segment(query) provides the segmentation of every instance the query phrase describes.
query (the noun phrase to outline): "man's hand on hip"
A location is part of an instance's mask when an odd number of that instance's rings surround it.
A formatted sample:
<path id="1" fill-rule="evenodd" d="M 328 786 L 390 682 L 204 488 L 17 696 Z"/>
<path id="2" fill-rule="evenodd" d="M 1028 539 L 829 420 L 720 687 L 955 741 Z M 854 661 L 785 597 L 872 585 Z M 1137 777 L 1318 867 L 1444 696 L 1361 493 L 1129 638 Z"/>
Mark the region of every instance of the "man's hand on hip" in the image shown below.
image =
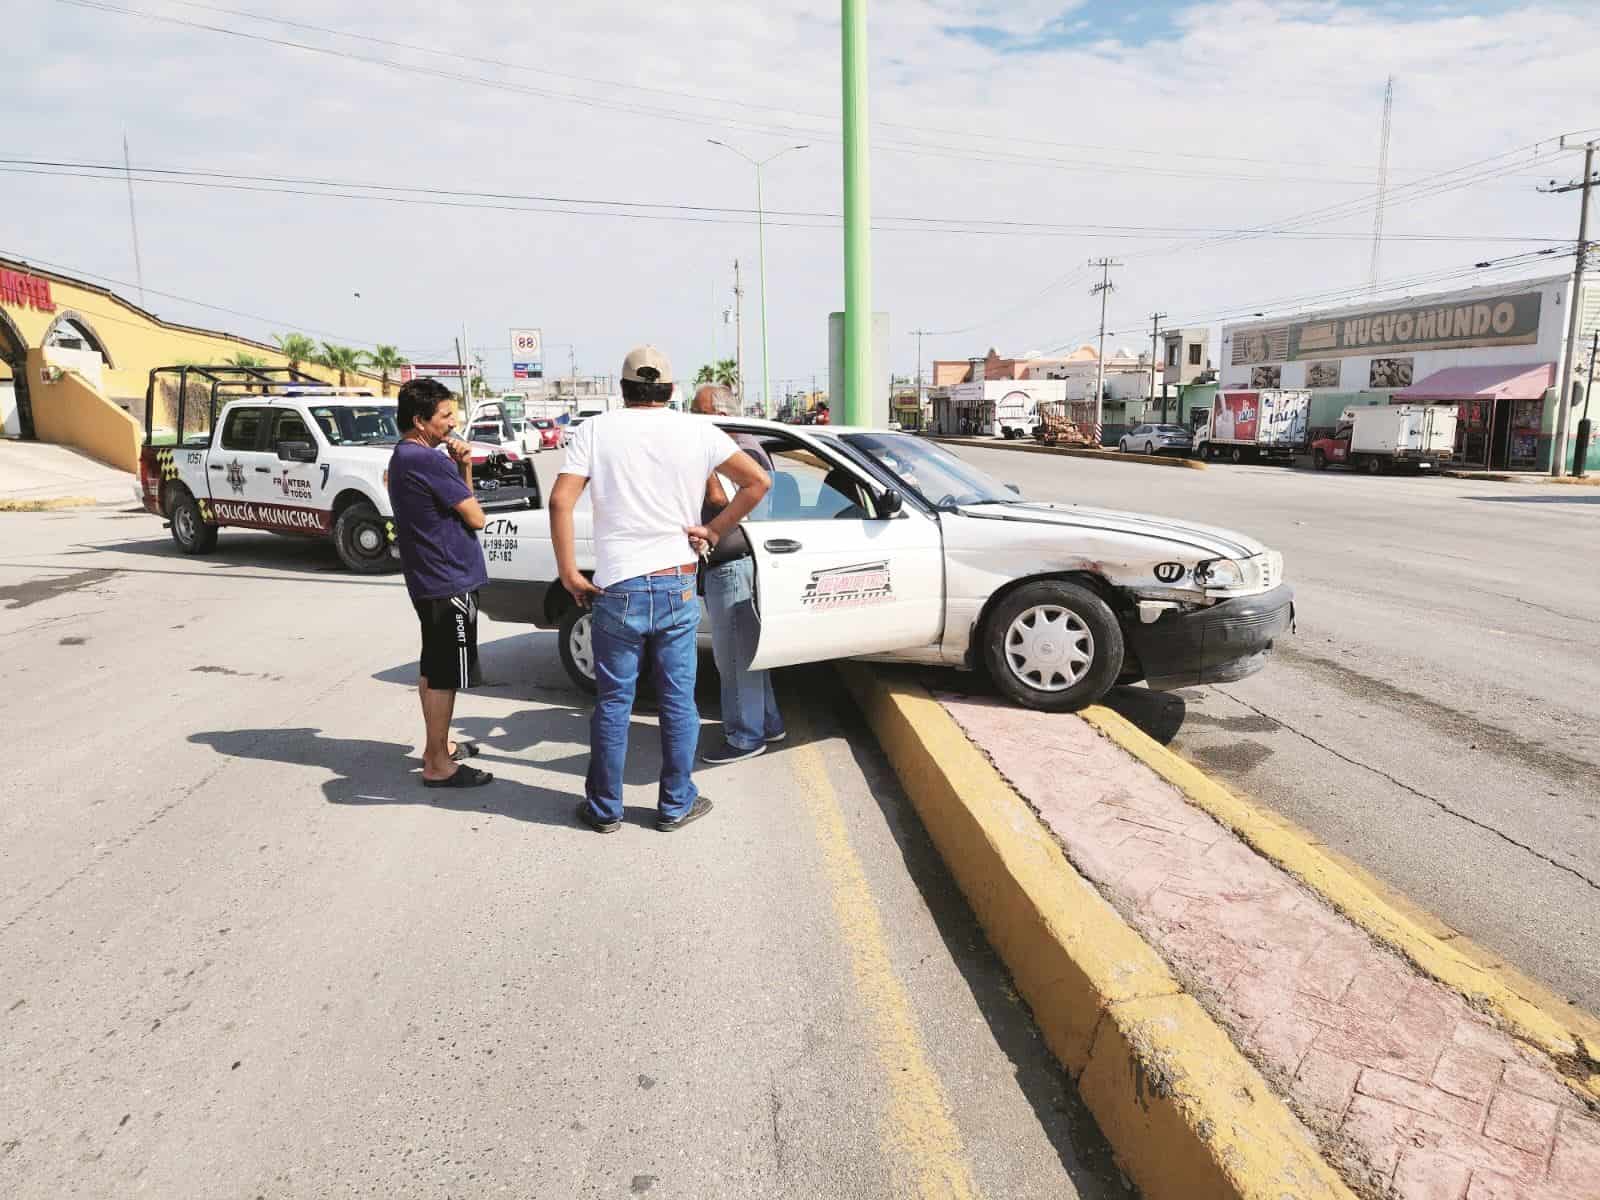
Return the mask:
<path id="1" fill-rule="evenodd" d="M 561 573 L 561 584 L 580 608 L 587 608 L 591 606 L 593 598 L 601 594 L 603 590 L 595 585 L 592 581 L 577 571 Z"/>

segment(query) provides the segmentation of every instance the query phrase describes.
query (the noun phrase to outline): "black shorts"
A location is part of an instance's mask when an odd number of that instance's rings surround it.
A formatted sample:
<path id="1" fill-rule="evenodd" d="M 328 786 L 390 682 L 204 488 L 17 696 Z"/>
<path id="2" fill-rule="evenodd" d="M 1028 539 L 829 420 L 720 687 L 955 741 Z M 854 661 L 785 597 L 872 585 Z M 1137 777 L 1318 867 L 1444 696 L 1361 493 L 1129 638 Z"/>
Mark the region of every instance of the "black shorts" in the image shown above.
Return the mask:
<path id="1" fill-rule="evenodd" d="M 480 681 L 477 641 L 477 592 L 472 592 L 441 599 L 412 600 L 421 624 L 422 643 L 420 671 L 430 690 L 460 690 L 478 685 Z"/>

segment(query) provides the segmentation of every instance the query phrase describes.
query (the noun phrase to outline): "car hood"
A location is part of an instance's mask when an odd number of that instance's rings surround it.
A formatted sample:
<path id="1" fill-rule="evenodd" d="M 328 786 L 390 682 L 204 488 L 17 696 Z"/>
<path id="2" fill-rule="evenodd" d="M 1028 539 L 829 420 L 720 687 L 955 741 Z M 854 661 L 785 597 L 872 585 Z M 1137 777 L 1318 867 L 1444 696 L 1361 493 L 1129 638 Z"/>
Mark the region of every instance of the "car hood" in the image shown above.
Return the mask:
<path id="1" fill-rule="evenodd" d="M 965 515 L 986 519 L 999 519 L 1033 524 L 1112 532 L 1149 538 L 1187 547 L 1207 556 L 1240 559 L 1266 553 L 1266 547 L 1254 539 L 1225 529 L 1144 514 L 1080 506 L 1037 502 L 964 504 L 957 510 Z"/>

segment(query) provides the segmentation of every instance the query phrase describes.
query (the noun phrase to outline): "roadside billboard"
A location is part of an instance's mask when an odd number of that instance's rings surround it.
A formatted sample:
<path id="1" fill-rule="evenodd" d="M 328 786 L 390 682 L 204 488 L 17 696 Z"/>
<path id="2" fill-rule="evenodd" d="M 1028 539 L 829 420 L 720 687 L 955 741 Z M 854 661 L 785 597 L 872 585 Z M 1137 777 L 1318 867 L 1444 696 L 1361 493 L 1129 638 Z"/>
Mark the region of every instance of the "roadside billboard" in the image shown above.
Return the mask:
<path id="1" fill-rule="evenodd" d="M 510 344 L 513 379 L 517 381 L 538 380 L 543 378 L 542 361 L 542 329 L 511 329 L 510 334 Z"/>

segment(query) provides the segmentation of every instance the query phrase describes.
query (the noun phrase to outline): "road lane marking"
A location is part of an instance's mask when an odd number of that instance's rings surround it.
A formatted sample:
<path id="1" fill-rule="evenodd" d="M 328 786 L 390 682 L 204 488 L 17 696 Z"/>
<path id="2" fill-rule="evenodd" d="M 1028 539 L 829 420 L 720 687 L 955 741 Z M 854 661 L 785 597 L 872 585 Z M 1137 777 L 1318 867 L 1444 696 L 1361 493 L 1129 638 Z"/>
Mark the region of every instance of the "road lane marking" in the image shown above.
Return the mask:
<path id="1" fill-rule="evenodd" d="M 796 775 L 824 861 L 830 885 L 830 897 L 841 936 L 849 952 L 856 988 L 868 1015 L 870 1032 L 880 1067 L 891 1088 L 889 1102 L 880 1124 L 881 1141 L 892 1156 L 905 1164 L 912 1194 L 922 1200 L 978 1200 L 981 1194 L 974 1183 L 963 1144 L 943 1088 L 928 1059 L 908 993 L 895 972 L 888 953 L 881 917 L 860 860 L 853 849 L 837 794 L 830 784 L 821 752 L 808 740 L 812 732 L 797 722 Z"/>

